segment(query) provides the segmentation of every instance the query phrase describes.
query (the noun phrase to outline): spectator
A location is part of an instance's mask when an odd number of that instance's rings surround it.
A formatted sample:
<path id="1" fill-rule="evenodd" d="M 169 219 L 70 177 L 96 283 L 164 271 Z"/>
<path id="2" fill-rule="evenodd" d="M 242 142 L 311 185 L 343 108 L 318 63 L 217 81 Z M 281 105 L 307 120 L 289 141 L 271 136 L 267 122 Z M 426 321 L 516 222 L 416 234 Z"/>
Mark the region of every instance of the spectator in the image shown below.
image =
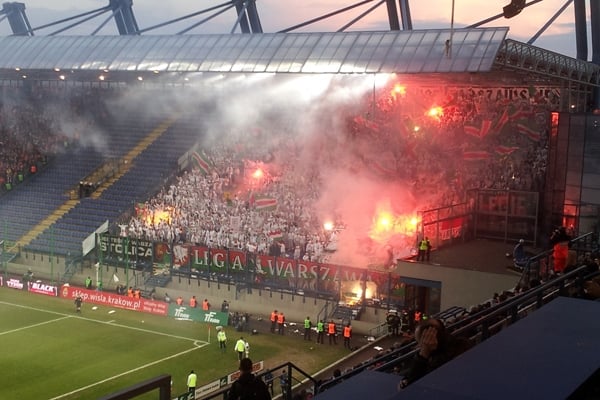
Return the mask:
<path id="1" fill-rule="evenodd" d="M 281 371 L 279 378 L 279 380 L 280 388 L 282 393 L 282 397 L 283 399 L 287 399 L 287 395 L 290 389 L 290 382 L 288 378 L 288 375 L 285 369 Z"/>
<path id="2" fill-rule="evenodd" d="M 265 400 L 271 400 L 271 395 L 265 382 L 260 379 L 256 378 L 252 372 L 253 364 L 250 358 L 243 358 L 240 362 L 239 371 L 240 369 L 240 375 L 236 381 L 232 385 L 227 396 L 227 400 L 242 400 L 246 399 Z"/>
<path id="3" fill-rule="evenodd" d="M 528 262 L 528 258 L 525 251 L 524 244 L 524 239 L 520 239 L 513 249 L 513 260 L 515 267 L 522 269 L 526 267 Z"/>
<path id="4" fill-rule="evenodd" d="M 271 370 L 267 370 L 267 371 L 263 376 L 264 381 L 272 397 L 274 394 L 274 379 L 275 379 Z"/>
<path id="5" fill-rule="evenodd" d="M 564 272 L 567 265 L 568 254 L 569 250 L 569 246 L 568 244 L 571 239 L 567 232 L 565 227 L 560 227 L 555 230 L 551 236 L 550 241 L 551 246 L 552 244 L 553 250 L 554 272 L 559 274 Z"/>
<path id="6" fill-rule="evenodd" d="M 417 342 L 419 350 L 413 360 L 413 363 L 408 373 L 400 383 L 400 387 L 403 388 L 469 349 L 472 345 L 468 339 L 460 338 L 456 338 L 446 332 L 444 324 L 439 319 L 429 319 L 419 324 L 415 331 L 415 339 Z"/>
<path id="7" fill-rule="evenodd" d="M 600 275 L 590 279 L 584 282 L 584 293 L 585 297 L 591 300 L 596 300 L 600 299 Z"/>

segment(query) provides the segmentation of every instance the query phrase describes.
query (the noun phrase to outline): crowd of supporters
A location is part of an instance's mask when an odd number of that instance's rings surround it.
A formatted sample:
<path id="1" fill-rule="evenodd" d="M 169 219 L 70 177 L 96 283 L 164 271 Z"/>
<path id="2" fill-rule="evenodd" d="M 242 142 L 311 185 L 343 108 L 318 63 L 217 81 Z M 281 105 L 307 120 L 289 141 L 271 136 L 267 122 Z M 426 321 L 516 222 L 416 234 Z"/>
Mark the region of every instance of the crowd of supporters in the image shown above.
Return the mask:
<path id="1" fill-rule="evenodd" d="M 81 131 L 93 120 L 82 117 L 88 114 L 98 114 L 105 97 L 92 95 L 90 89 L 70 89 L 56 86 L 52 87 L 32 85 L 25 87 L 0 86 L 0 191 L 11 190 L 15 184 L 22 182 L 28 175 L 36 173 L 52 157 L 80 138 Z"/>
<path id="2" fill-rule="evenodd" d="M 218 143 L 203 144 L 199 152 L 206 162 L 202 168 L 188 169 L 157 195 L 142 205 L 123 233 L 134 237 L 173 242 L 189 242 L 211 247 L 228 248 L 321 262 L 326 261 L 351 217 L 337 214 L 330 229 L 324 229 L 315 206 L 325 189 L 326 173 L 343 170 L 351 176 L 364 176 L 383 185 L 389 182 L 402 182 L 406 190 L 418 199 L 418 208 L 424 210 L 463 202 L 467 189 L 491 189 L 537 191 L 543 188 L 547 156 L 549 109 L 556 106 L 556 95 L 537 95 L 533 89 L 510 100 L 502 96 L 493 96 L 485 90 L 448 90 L 443 99 L 438 92 L 421 89 L 417 92 L 399 94 L 382 92 L 378 97 L 365 99 L 363 115 L 340 110 L 345 126 L 342 132 L 325 132 L 309 139 L 279 126 L 253 127 L 237 138 L 220 137 Z M 434 113 L 427 110 L 435 103 L 441 105 Z M 259 169 L 263 175 L 253 176 Z"/>
<path id="3" fill-rule="evenodd" d="M 557 106 L 558 96 L 551 92 L 533 89 L 513 90 L 470 88 L 436 88 L 420 87 L 398 90 L 392 85 L 362 99 L 362 110 L 340 108 L 334 113 L 338 119 L 334 129 L 325 128 L 316 135 L 300 135 L 297 128 L 278 123 L 247 127 L 236 137 L 221 136 L 218 142 L 203 143 L 197 152 L 209 162 L 201 168 L 189 168 L 167 187 L 140 207 L 136 216 L 129 221 L 123 233 L 134 237 L 173 242 L 186 242 L 321 262 L 326 262 L 352 217 L 341 213 L 330 204 L 331 225 L 326 229 L 317 205 L 327 187 L 328 176 L 343 171 L 343 179 L 363 178 L 384 186 L 391 182 L 400 183 L 416 200 L 419 211 L 463 202 L 467 189 L 504 189 L 534 191 L 542 189 L 546 165 L 550 110 Z M 85 129 L 81 122 L 66 124 L 87 113 L 97 121 L 107 116 L 101 103 L 113 94 L 88 93 L 92 89 L 70 90 L 67 97 L 60 88 L 40 88 L 29 90 L 4 88 L 0 117 L 0 183 L 11 183 L 79 136 Z M 254 176 L 260 169 L 262 176 Z"/>

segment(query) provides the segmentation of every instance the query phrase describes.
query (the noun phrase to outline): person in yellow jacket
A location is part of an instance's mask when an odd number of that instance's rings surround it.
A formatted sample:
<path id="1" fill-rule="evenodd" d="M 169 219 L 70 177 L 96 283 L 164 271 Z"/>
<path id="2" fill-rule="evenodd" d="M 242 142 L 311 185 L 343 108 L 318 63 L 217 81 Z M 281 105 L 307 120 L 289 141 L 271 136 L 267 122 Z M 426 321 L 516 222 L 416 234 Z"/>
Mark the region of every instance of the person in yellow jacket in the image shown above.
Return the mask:
<path id="1" fill-rule="evenodd" d="M 227 339 L 226 334 L 223 328 L 221 327 L 217 332 L 217 338 L 221 352 L 224 353 L 226 352 L 226 345 Z"/>
<path id="2" fill-rule="evenodd" d="M 240 361 L 245 357 L 246 347 L 246 342 L 243 337 L 240 337 L 237 341 L 233 349 L 237 352 L 238 356 L 238 360 Z"/>
<path id="3" fill-rule="evenodd" d="M 420 241 L 418 249 L 417 261 L 425 261 L 427 251 L 429 246 L 428 245 L 428 238 L 424 238 Z"/>
<path id="4" fill-rule="evenodd" d="M 197 376 L 193 369 L 192 371 L 191 369 L 190 373 L 187 378 L 187 383 L 188 391 L 191 395 L 191 393 L 195 393 L 197 381 Z"/>

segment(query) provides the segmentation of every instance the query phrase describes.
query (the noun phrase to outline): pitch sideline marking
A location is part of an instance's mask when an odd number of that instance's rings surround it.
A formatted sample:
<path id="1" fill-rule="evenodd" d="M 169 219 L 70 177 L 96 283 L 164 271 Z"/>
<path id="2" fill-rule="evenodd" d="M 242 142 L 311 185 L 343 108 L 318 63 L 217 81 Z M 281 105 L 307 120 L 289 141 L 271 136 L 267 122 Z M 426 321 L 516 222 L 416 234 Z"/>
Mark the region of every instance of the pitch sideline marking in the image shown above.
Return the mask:
<path id="1" fill-rule="evenodd" d="M 61 316 L 65 318 L 76 318 L 97 323 L 120 327 L 133 330 L 179 339 L 201 343 L 204 345 L 209 344 L 208 342 L 192 338 L 189 338 L 156 331 L 114 323 L 114 320 L 109 321 L 105 321 L 97 320 L 92 318 L 88 318 L 78 315 L 73 315 L 47 310 L 37 308 L 23 305 L 0 301 L 0 304 L 17 307 L 42 312 L 44 312 Z M 46 321 L 47 323 L 52 321 Z"/>
<path id="2" fill-rule="evenodd" d="M 114 320 L 109 322 L 97 320 L 80 316 L 76 316 L 38 308 L 1 301 L 0 304 L 38 311 L 62 316 L 62 318 L 55 319 L 30 326 L 31 327 L 70 318 L 78 318 L 83 320 L 125 328 L 164 336 L 174 338 L 186 340 L 193 342 L 194 347 L 183 351 L 124 372 L 91 384 L 79 388 L 73 391 L 52 398 L 49 400 L 57 400 L 85 390 L 143 369 L 180 356 L 199 349 L 210 344 L 205 341 L 194 339 L 148 330 L 114 323 Z M 29 327 L 23 327 L 12 331 L 17 331 Z"/>
<path id="3" fill-rule="evenodd" d="M 107 378 L 96 382 L 89 385 L 84 386 L 70 392 L 54 397 L 48 400 L 57 400 L 74 394 L 88 389 L 115 379 L 143 369 L 151 366 L 179 356 L 196 350 L 208 344 L 204 344 L 201 346 L 192 348 L 172 355 L 146 364 L 141 366 Z"/>
<path id="4" fill-rule="evenodd" d="M 18 328 L 6 331 L 0 332 L 0 336 L 3 335 L 13 333 L 32 328 L 47 324 L 56 322 L 61 320 L 70 318 L 72 316 L 63 316 L 63 317 L 50 320 Z"/>

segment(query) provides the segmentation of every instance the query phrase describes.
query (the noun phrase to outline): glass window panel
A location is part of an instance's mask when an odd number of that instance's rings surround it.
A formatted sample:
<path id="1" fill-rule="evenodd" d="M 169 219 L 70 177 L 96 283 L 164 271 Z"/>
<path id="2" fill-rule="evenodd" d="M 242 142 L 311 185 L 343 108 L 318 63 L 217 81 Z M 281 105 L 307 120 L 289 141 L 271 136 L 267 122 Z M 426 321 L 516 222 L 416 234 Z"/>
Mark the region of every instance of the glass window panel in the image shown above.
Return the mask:
<path id="1" fill-rule="evenodd" d="M 276 53 L 285 37 L 281 36 L 273 36 L 273 37 L 270 43 L 265 47 L 263 52 L 261 55 L 260 60 L 265 61 L 267 64 L 272 59 L 274 54 Z"/>
<path id="2" fill-rule="evenodd" d="M 257 50 L 261 40 L 256 36 L 260 35 L 249 35 L 248 34 L 249 38 L 245 46 L 241 49 L 239 54 L 238 61 L 243 61 L 256 60 L 259 58 L 255 56 Z"/>
<path id="3" fill-rule="evenodd" d="M 83 47 L 89 44 L 85 37 L 75 37 L 73 41 L 59 56 L 57 62 L 62 68 L 69 69 L 79 68 L 83 60 L 79 57 L 79 53 Z"/>
<path id="4" fill-rule="evenodd" d="M 410 35 L 407 40 L 407 44 L 412 45 L 420 44 L 423 38 L 424 34 L 423 32 L 419 32 L 413 31 Z"/>
<path id="5" fill-rule="evenodd" d="M 333 37 L 333 35 L 329 34 L 324 34 L 319 42 L 315 46 L 313 51 L 310 56 L 317 59 L 326 58 L 330 58 L 333 54 L 336 47 L 330 48 L 330 44 Z"/>
<path id="6" fill-rule="evenodd" d="M 279 60 L 293 60 L 297 57 L 298 53 L 305 44 L 307 37 L 303 35 L 301 36 L 294 37 L 294 41 L 290 43 L 289 47 L 284 44 L 281 45 L 276 53 L 272 57 L 274 61 L 278 59 Z"/>
<path id="7" fill-rule="evenodd" d="M 302 62 L 310 57 L 310 55 L 319 39 L 318 37 L 314 36 L 308 36 L 302 47 L 298 49 L 295 56 L 295 60 L 302 61 Z"/>
<path id="8" fill-rule="evenodd" d="M 179 36 L 165 36 L 160 38 L 153 47 L 147 54 L 146 57 L 158 60 L 170 60 L 184 43 L 188 38 L 184 35 Z"/>
<path id="9" fill-rule="evenodd" d="M 26 68 L 32 68 L 32 62 L 40 48 L 39 46 L 41 41 L 37 40 L 35 41 L 23 41 L 20 50 L 19 48 L 18 56 L 20 61 L 21 67 Z"/>

